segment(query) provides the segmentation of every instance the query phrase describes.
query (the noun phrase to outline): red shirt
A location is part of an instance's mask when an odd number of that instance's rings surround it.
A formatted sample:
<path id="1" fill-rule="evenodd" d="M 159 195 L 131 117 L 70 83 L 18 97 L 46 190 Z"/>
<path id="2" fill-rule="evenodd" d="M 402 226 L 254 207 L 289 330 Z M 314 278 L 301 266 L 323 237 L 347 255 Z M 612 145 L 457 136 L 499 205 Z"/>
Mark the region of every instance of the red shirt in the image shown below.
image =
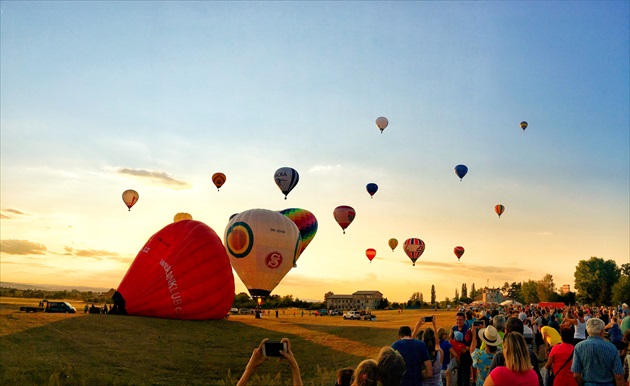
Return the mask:
<path id="1" fill-rule="evenodd" d="M 462 351 L 466 349 L 466 345 L 462 342 L 461 342 L 454 340 L 450 340 L 450 342 L 454 350 L 457 354 L 457 358 L 459 358 L 462 352 Z"/>
<path id="2" fill-rule="evenodd" d="M 552 368 L 555 375 L 555 379 L 554 384 L 570 386 L 577 386 L 577 383 L 573 377 L 573 373 L 571 371 L 572 359 L 567 363 L 566 363 L 568 359 L 573 352 L 574 346 L 570 344 L 562 342 L 562 343 L 554 345 L 548 357 L 552 359 Z M 561 371 L 560 369 L 564 365 Z"/>
<path id="3" fill-rule="evenodd" d="M 525 372 L 513 372 L 504 366 L 498 366 L 493 369 L 488 376 L 492 379 L 493 383 L 498 386 L 503 386 L 507 385 L 512 386 L 538 386 L 539 384 L 538 377 L 535 371 L 531 369 Z M 561 383 L 556 383 L 559 385 L 564 385 Z"/>

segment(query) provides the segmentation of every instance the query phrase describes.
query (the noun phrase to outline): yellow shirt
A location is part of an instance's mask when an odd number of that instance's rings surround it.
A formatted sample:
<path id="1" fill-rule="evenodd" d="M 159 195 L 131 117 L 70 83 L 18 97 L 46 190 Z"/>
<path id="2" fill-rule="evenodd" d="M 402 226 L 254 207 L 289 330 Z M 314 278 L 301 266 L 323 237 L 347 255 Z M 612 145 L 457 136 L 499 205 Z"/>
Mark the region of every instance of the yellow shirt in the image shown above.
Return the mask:
<path id="1" fill-rule="evenodd" d="M 552 327 L 546 326 L 541 327 L 541 332 L 543 336 L 543 339 L 548 346 L 553 346 L 556 344 L 561 343 L 561 337 L 557 330 Z"/>

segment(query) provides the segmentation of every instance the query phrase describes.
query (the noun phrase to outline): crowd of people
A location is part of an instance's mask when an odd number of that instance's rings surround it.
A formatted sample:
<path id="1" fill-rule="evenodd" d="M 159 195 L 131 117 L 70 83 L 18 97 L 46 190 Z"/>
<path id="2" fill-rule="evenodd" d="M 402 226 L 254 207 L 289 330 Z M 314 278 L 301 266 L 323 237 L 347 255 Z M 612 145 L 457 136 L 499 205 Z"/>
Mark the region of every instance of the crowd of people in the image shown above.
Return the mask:
<path id="1" fill-rule="evenodd" d="M 451 328 L 437 328 L 435 318 L 431 316 L 421 316 L 412 330 L 408 325 L 398 328 L 398 340 L 380 350 L 377 358 L 363 360 L 354 368 L 338 369 L 335 386 L 469 386 L 472 382 L 477 386 L 544 386 L 553 377 L 553 384 L 563 386 L 583 385 L 630 386 L 630 312 L 626 304 L 611 308 L 567 307 L 559 309 L 548 309 L 531 306 L 519 306 L 506 309 L 460 309 Z M 265 339 L 254 351 L 237 385 L 245 385 L 258 367 L 268 358 L 263 355 Z M 294 386 L 302 385 L 301 375 L 288 338 L 284 338 L 285 348 L 278 353 L 291 366 Z"/>

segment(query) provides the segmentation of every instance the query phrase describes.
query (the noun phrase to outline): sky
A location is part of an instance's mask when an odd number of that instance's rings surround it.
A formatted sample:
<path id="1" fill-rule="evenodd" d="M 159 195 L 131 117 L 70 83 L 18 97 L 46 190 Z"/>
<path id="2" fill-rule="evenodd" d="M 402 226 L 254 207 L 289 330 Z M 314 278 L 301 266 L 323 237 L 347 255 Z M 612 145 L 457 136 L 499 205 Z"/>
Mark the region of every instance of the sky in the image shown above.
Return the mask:
<path id="1" fill-rule="evenodd" d="M 628 264 L 630 253 L 630 64 L 630 6 L 627 1 L 493 2 L 0 2 L 1 241 L 0 281 L 116 288 L 148 237 L 173 221 L 174 214 L 185 211 L 212 228 L 222 239 L 230 214 L 254 208 L 277 210 L 294 207 L 310 210 L 318 219 L 318 232 L 297 263 L 272 293 L 322 301 L 325 293 L 346 294 L 361 290 L 379 290 L 391 301 L 406 301 L 416 291 L 428 298 L 434 284 L 438 301 L 453 297 L 463 284 L 477 289 L 553 276 L 556 287 L 573 283 L 576 264 L 593 256 Z M 286 199 L 272 180 L 275 170 L 287 166 L 299 171 L 300 181 Z M 340 204 L 354 207 L 357 216 L 344 235 L 331 213 Z M 427 248 L 414 267 L 401 247 L 405 239 L 422 238 Z M 139 201 L 129 212 L 120 197 L 127 188 L 139 191 Z M 214 172 L 224 172 L 228 179 L 219 192 L 210 181 Z M 389 126 L 381 134 L 374 122 L 378 116 L 388 117 Z M 458 163 L 470 168 L 462 182 L 453 172 Z M 364 186 L 377 182 L 379 191 L 371 199 Z M 459 262 L 452 251 L 459 244 L 466 250 Z M 370 264 L 365 249 L 376 248 L 377 256 Z M 400 244 L 393 253 L 386 242 L 396 237 Z M 497 203 L 506 207 L 500 219 L 493 210 Z M 236 292 L 247 290 L 235 274 Z M 524 132 L 519 125 L 522 120 L 530 124 Z"/>

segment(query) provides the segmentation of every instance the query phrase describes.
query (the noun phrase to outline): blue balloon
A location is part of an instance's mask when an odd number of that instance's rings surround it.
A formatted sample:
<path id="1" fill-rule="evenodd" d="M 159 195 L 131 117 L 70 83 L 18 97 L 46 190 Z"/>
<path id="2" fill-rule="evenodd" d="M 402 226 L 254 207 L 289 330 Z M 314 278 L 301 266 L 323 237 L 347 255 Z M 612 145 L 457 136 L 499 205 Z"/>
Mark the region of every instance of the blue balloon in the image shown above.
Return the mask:
<path id="1" fill-rule="evenodd" d="M 371 197 L 376 193 L 378 189 L 378 185 L 374 183 L 370 183 L 366 185 L 366 189 L 368 193 L 369 193 Z"/>
<path id="2" fill-rule="evenodd" d="M 455 167 L 455 171 L 456 175 L 460 178 L 460 182 L 466 174 L 467 174 L 468 170 L 467 166 L 460 164 Z"/>

